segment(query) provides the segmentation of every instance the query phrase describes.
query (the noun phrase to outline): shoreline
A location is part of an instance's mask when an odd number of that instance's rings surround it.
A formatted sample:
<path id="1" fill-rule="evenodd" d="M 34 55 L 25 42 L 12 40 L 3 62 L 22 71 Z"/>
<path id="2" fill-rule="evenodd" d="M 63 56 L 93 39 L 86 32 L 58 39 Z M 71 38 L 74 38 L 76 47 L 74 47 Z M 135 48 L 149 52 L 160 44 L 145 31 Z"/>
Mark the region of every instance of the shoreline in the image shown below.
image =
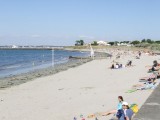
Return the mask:
<path id="1" fill-rule="evenodd" d="M 0 78 L 0 89 L 3 89 L 18 85 L 22 84 L 35 79 L 47 76 L 53 75 L 60 72 L 65 71 L 71 68 L 77 67 L 88 62 L 92 61 L 93 59 L 89 57 L 85 58 L 85 60 L 82 56 L 82 59 L 75 59 L 73 58 L 69 59 L 69 61 L 65 63 L 62 63 L 54 65 L 54 67 L 50 67 L 44 68 L 39 69 L 27 72 L 18 74 L 16 75 L 8 75 L 10 76 Z M 96 55 L 95 59 L 108 59 L 106 58 L 110 55 L 107 53 L 96 52 L 95 55 Z"/>
<path id="2" fill-rule="evenodd" d="M 0 89 L 8 88 L 9 87 L 19 85 L 35 79 L 42 77 L 53 75 L 60 72 L 68 70 L 68 69 L 76 67 L 91 61 L 91 59 L 87 59 L 83 60 L 78 61 L 80 60 L 78 60 L 70 61 L 66 63 L 62 63 L 58 65 L 56 65 L 53 67 L 42 68 L 37 70 L 30 71 L 25 73 L 21 73 L 16 75 L 11 75 L 6 77 L 0 78 Z"/>

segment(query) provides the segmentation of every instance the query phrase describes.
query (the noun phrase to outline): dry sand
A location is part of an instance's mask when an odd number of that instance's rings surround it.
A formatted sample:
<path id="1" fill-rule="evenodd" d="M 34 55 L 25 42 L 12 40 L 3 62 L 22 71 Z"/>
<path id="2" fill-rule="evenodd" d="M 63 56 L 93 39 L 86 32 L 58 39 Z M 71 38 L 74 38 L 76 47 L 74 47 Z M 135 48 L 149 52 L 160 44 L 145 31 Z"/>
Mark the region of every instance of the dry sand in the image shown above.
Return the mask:
<path id="1" fill-rule="evenodd" d="M 158 56 L 147 56 L 143 55 L 141 59 L 134 59 L 131 57 L 127 56 L 122 60 L 125 64 L 129 59 L 133 59 L 134 67 L 112 70 L 107 68 L 111 65 L 111 59 L 101 60 L 95 60 L 77 67 L 50 76 L 39 78 L 29 82 L 16 86 L 2 90 L 0 90 L 0 120 L 73 120 L 73 117 L 79 117 L 81 114 L 86 115 L 97 112 L 103 112 L 117 108 L 116 107 L 118 102 L 117 100 L 117 96 L 122 95 L 127 102 L 132 103 L 137 103 L 140 107 L 152 92 L 153 90 L 139 91 L 132 93 L 124 93 L 128 90 L 131 89 L 132 85 L 137 84 L 140 77 L 148 75 L 145 66 L 152 64 L 152 60 L 158 59 Z M 106 117 L 100 117 L 99 120 L 109 120 L 113 115 Z"/>

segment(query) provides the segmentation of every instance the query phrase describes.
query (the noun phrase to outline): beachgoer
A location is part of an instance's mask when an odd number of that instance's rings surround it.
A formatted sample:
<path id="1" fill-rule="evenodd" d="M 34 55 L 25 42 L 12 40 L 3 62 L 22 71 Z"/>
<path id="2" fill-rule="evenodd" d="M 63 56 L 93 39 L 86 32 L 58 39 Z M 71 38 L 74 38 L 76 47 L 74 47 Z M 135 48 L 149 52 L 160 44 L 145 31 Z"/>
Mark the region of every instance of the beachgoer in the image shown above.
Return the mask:
<path id="1" fill-rule="evenodd" d="M 134 114 L 134 112 L 129 108 L 129 104 L 127 102 L 123 102 L 122 105 L 122 109 L 118 110 L 117 114 L 116 115 L 118 119 L 119 120 L 131 120 Z"/>
<path id="2" fill-rule="evenodd" d="M 117 63 L 116 62 L 115 69 L 118 69 L 119 68 L 119 64 Z"/>
<path id="3" fill-rule="evenodd" d="M 132 62 L 133 61 L 129 60 L 126 66 L 132 66 Z"/>
<path id="4" fill-rule="evenodd" d="M 116 68 L 114 66 L 114 64 L 112 64 L 111 69 L 112 69 Z"/>
<path id="5" fill-rule="evenodd" d="M 140 82 L 142 82 L 145 81 L 143 82 L 147 81 L 156 80 L 154 79 L 159 78 L 159 73 L 154 73 L 148 76 L 149 77 L 144 77 L 140 78 Z"/>
<path id="6" fill-rule="evenodd" d="M 112 110 L 108 112 L 102 113 L 102 116 L 106 116 L 112 114 L 116 114 L 118 110 L 122 109 L 123 97 L 122 96 L 118 96 L 118 100 L 119 102 L 117 106 L 117 109 L 116 110 Z"/>
<path id="7" fill-rule="evenodd" d="M 138 52 L 139 57 L 141 57 L 141 52 L 139 50 L 139 54 Z"/>
<path id="8" fill-rule="evenodd" d="M 148 71 L 156 71 L 160 69 L 160 64 L 156 61 L 158 60 L 154 60 L 153 63 L 152 67 L 148 69 L 150 70 Z"/>
<path id="9" fill-rule="evenodd" d="M 137 90 L 142 90 L 151 89 L 155 89 L 156 87 L 159 83 L 157 82 L 154 81 L 156 80 L 153 80 L 146 82 L 143 84 L 138 84 L 133 86 L 133 88 L 135 88 Z"/>
<path id="10" fill-rule="evenodd" d="M 121 64 L 119 64 L 119 68 L 122 68 L 123 65 Z"/>

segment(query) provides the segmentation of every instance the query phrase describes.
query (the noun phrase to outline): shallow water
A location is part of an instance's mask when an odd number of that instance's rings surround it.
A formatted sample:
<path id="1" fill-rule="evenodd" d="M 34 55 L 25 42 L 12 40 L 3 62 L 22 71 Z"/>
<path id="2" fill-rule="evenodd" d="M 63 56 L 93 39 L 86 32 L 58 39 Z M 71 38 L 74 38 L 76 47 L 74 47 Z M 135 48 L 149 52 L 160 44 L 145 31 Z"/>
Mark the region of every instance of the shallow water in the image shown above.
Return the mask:
<path id="1" fill-rule="evenodd" d="M 30 71 L 39 69 L 49 67 L 54 65 L 68 62 L 69 58 L 69 56 L 84 57 L 86 57 L 90 55 L 90 53 L 88 52 L 83 52 L 83 53 L 78 51 L 74 51 L 56 50 L 19 50 L 0 50 L 0 78 L 18 74 L 28 72 Z"/>

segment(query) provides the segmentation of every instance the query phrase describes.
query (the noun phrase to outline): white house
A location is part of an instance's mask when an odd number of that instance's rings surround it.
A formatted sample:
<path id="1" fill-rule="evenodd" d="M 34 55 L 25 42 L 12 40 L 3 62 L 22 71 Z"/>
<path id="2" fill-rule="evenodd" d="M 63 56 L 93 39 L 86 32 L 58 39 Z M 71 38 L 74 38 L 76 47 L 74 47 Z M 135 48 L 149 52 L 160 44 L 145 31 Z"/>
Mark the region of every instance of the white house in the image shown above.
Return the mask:
<path id="1" fill-rule="evenodd" d="M 18 46 L 14 45 L 12 45 L 11 48 L 18 48 Z"/>
<path id="2" fill-rule="evenodd" d="M 119 43 L 116 45 L 121 46 L 131 46 L 131 44 L 127 43 Z"/>
<path id="3" fill-rule="evenodd" d="M 106 46 L 111 44 L 106 43 L 108 42 L 102 41 L 98 41 L 97 44 L 99 45 L 101 45 Z"/>

